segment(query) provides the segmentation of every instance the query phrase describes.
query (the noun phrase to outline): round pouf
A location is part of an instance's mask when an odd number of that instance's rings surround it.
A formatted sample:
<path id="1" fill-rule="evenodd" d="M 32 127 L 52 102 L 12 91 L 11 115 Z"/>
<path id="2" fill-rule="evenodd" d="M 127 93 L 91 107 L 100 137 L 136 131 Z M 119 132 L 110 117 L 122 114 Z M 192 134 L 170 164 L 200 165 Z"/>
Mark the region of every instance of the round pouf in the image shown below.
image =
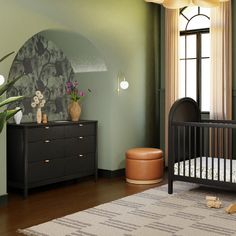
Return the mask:
<path id="1" fill-rule="evenodd" d="M 135 148 L 128 150 L 126 153 L 126 181 L 130 183 L 137 184 L 152 184 L 157 183 L 162 181 L 164 169 L 164 165 L 163 154 L 162 150 L 154 148 Z"/>

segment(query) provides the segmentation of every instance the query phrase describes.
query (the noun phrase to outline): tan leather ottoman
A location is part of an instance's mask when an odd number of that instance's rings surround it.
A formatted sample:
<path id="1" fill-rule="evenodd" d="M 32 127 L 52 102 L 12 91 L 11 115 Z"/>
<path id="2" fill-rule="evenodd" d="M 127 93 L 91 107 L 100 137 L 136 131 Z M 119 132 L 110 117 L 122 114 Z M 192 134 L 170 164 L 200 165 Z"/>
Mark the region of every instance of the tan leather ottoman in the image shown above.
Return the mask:
<path id="1" fill-rule="evenodd" d="M 131 149 L 126 152 L 126 181 L 130 183 L 137 184 L 152 184 L 157 183 L 162 181 L 164 169 L 164 165 L 163 154 L 162 150 L 154 148 L 133 148 L 135 149 Z"/>

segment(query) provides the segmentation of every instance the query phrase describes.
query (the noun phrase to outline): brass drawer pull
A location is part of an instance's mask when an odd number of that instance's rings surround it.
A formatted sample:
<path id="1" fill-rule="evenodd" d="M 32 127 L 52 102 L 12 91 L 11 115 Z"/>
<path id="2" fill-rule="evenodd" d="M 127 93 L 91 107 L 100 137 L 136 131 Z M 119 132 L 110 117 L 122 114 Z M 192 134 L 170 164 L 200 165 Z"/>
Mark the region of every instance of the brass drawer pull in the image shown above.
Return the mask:
<path id="1" fill-rule="evenodd" d="M 45 126 L 45 129 L 49 129 L 50 127 L 49 126 Z"/>
<path id="2" fill-rule="evenodd" d="M 46 140 L 43 142 L 47 143 L 50 143 L 50 140 Z"/>
<path id="3" fill-rule="evenodd" d="M 79 124 L 80 128 L 81 127 L 85 126 L 83 124 Z"/>
<path id="4" fill-rule="evenodd" d="M 51 161 L 47 159 L 43 161 L 45 162 L 43 163 L 49 163 Z"/>
<path id="5" fill-rule="evenodd" d="M 79 153 L 79 157 L 84 157 L 84 155 L 80 154 Z"/>
<path id="6" fill-rule="evenodd" d="M 81 136 L 80 135 L 79 139 L 83 139 L 85 137 Z"/>

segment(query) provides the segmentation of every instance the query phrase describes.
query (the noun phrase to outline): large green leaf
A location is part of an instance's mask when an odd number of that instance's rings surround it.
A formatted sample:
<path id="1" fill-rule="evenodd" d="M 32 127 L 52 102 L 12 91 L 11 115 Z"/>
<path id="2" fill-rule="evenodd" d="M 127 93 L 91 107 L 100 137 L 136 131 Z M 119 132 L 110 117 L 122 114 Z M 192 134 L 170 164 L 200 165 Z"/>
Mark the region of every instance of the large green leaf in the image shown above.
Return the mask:
<path id="1" fill-rule="evenodd" d="M 1 112 L 0 115 L 0 134 L 2 132 L 4 125 L 6 121 L 7 112 L 5 111 L 3 112 Z"/>
<path id="2" fill-rule="evenodd" d="M 14 85 L 15 82 L 19 80 L 22 76 L 23 75 L 21 75 L 17 77 L 13 80 L 1 86 L 0 87 L 0 96 Z"/>
<path id="3" fill-rule="evenodd" d="M 20 108 L 18 109 L 10 110 L 6 110 L 7 113 L 6 117 L 6 121 L 15 115 L 18 111 L 23 110 Z"/>
<path id="4" fill-rule="evenodd" d="M 0 107 L 23 99 L 25 97 L 21 96 L 11 97 L 4 100 L 1 100 L 3 94 L 13 86 L 15 82 L 16 82 L 23 76 L 21 75 L 1 86 L 0 87 L 0 98 L 1 102 L 0 103 Z M 16 109 L 14 110 L 6 110 L 2 112 L 0 112 L 0 133 L 2 132 L 5 122 L 20 110 L 22 109 Z M 15 52 L 11 52 L 9 53 L 1 58 L 0 57 L 0 62 L 1 62 L 7 58 Z"/>
<path id="5" fill-rule="evenodd" d="M 21 96 L 16 96 L 14 97 L 10 97 L 1 102 L 0 103 L 0 107 L 4 106 L 13 102 L 15 102 L 23 99 L 25 97 Z"/>
<path id="6" fill-rule="evenodd" d="M 8 110 L 6 110 L 0 113 L 0 133 L 2 132 L 5 122 L 13 116 L 19 111 L 22 110 L 21 107 L 20 109 Z"/>
<path id="7" fill-rule="evenodd" d="M 0 59 L 0 62 L 4 60 L 8 57 L 14 53 L 14 52 L 15 51 L 11 52 L 6 55 Z"/>

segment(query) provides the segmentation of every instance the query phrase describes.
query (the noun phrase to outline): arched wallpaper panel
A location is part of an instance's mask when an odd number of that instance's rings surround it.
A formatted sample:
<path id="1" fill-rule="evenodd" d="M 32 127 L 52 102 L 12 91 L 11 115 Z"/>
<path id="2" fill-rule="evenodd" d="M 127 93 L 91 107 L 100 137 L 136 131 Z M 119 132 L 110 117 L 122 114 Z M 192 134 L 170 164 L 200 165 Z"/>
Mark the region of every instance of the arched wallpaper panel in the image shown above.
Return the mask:
<path id="1" fill-rule="evenodd" d="M 40 34 L 37 34 L 27 41 L 17 53 L 10 70 L 9 75 L 9 81 L 10 81 L 18 76 L 23 74 L 23 77 L 15 83 L 14 87 L 7 93 L 7 97 L 20 95 L 24 95 L 26 99 L 13 106 L 20 106 L 23 110 L 23 117 L 22 122 L 32 122 L 36 121 L 36 108 L 32 108 L 31 104 L 36 91 L 39 90 L 43 93 L 46 103 L 41 111 L 47 114 L 49 120 L 55 120 L 68 119 L 67 106 L 68 108 L 68 96 L 65 91 L 65 85 L 67 81 L 74 81 L 74 73 L 70 63 L 60 48 L 57 47 L 53 42 L 48 40 Z"/>

